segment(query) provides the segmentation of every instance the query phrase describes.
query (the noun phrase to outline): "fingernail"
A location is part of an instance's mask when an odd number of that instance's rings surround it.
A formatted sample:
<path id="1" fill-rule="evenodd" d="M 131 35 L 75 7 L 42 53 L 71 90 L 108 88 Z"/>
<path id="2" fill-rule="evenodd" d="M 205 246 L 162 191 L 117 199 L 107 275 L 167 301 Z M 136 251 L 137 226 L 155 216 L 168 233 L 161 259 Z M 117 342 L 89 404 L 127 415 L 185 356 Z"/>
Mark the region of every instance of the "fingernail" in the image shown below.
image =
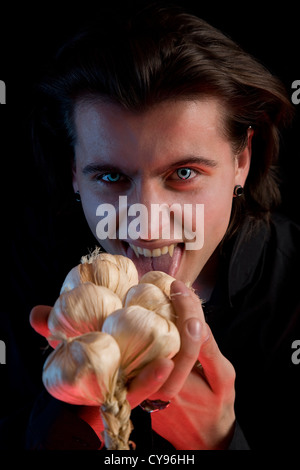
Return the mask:
<path id="1" fill-rule="evenodd" d="M 189 321 L 187 327 L 189 334 L 195 339 L 200 339 L 201 337 L 201 329 L 202 329 L 200 321 L 197 319 L 192 319 L 190 320 Z"/>

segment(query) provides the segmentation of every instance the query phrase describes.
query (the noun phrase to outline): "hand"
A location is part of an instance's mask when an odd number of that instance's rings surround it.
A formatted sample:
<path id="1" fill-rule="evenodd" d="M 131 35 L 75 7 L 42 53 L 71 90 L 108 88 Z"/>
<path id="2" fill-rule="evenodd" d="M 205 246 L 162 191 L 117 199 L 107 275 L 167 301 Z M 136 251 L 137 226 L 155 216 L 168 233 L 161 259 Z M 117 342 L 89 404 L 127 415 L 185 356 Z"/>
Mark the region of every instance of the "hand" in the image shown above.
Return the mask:
<path id="1" fill-rule="evenodd" d="M 153 429 L 172 444 L 177 449 L 188 450 L 225 448 L 230 438 L 235 419 L 234 410 L 234 388 L 235 372 L 233 366 L 221 353 L 204 318 L 201 303 L 197 296 L 180 281 L 175 281 L 172 285 L 172 301 L 178 317 L 177 325 L 181 335 L 181 349 L 174 359 L 158 359 L 147 365 L 131 383 L 128 392 L 127 397 L 132 409 L 147 398 L 165 400 L 171 400 L 171 405 L 165 410 L 151 414 Z M 37 306 L 31 311 L 30 322 L 33 328 L 40 334 L 48 338 L 50 334 L 47 324 L 48 316 L 52 307 L 44 306 Z M 99 436 L 103 428 L 98 407 L 80 407 L 80 416 L 88 422 Z M 204 368 L 200 370 L 194 368 L 197 358 Z M 57 342 L 47 340 L 52 347 L 56 347 Z"/>
<path id="2" fill-rule="evenodd" d="M 170 442 L 176 449 L 189 450 L 226 448 L 231 437 L 235 420 L 234 407 L 235 390 L 234 392 L 235 371 L 231 363 L 222 355 L 204 318 L 200 300 L 181 281 L 176 281 L 172 284 L 173 304 L 178 316 L 178 321 L 177 325 L 181 334 L 182 348 L 173 361 L 159 360 L 147 366 L 132 383 L 127 395 L 132 407 L 146 398 L 152 399 L 171 400 L 170 406 L 166 409 L 152 414 L 152 426 L 155 431 Z M 197 358 L 204 367 L 199 370 L 194 367 Z"/>

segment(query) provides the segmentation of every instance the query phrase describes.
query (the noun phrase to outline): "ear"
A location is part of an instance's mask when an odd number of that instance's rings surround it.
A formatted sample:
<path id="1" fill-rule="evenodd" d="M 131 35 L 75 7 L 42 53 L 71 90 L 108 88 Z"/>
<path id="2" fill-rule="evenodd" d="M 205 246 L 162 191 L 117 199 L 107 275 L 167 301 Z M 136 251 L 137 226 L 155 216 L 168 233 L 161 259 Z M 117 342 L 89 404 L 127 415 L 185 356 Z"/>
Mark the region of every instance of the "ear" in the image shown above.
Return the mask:
<path id="1" fill-rule="evenodd" d="M 252 146 L 252 139 L 254 132 L 250 126 L 247 131 L 247 143 L 243 151 L 239 153 L 236 157 L 236 163 L 235 184 L 239 185 L 244 186 L 249 172 L 251 160 Z"/>

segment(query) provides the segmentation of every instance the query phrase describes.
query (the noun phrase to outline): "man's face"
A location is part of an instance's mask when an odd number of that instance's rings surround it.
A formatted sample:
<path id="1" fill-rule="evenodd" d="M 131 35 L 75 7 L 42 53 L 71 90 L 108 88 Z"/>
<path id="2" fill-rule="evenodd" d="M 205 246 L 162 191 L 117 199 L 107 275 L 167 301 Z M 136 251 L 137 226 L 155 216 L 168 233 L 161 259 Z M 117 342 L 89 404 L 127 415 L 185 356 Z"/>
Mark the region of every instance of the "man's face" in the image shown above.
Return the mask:
<path id="1" fill-rule="evenodd" d="M 113 254 L 122 254 L 132 259 L 141 275 L 150 270 L 164 271 L 185 282 L 194 282 L 224 236 L 230 219 L 234 186 L 245 182 L 249 166 L 250 154 L 247 148 L 239 157 L 233 155 L 231 144 L 221 133 L 221 109 L 216 99 L 166 102 L 144 112 L 136 113 L 125 110 L 118 105 L 96 101 L 81 101 L 76 105 L 75 114 L 76 138 L 73 186 L 75 191 L 79 190 L 86 219 L 93 233 L 97 239 L 97 225 L 100 219 L 96 212 L 99 205 L 110 204 L 115 207 L 117 239 L 108 238 L 99 242 L 106 251 Z M 204 243 L 201 249 L 187 249 L 187 236 L 182 225 L 181 237 L 175 236 L 171 227 L 170 239 L 162 238 L 162 225 L 150 215 L 153 204 L 179 205 L 183 208 L 189 204 L 193 209 L 186 220 L 182 217 L 182 224 L 188 224 L 196 234 L 204 230 Z M 118 238 L 119 222 L 119 196 L 123 196 L 128 208 L 137 203 L 145 206 L 148 216 L 148 231 L 141 234 L 138 239 L 129 235 Z M 199 225 L 195 210 L 197 204 L 204 205 L 204 227 Z M 171 217 L 171 226 L 175 224 Z"/>

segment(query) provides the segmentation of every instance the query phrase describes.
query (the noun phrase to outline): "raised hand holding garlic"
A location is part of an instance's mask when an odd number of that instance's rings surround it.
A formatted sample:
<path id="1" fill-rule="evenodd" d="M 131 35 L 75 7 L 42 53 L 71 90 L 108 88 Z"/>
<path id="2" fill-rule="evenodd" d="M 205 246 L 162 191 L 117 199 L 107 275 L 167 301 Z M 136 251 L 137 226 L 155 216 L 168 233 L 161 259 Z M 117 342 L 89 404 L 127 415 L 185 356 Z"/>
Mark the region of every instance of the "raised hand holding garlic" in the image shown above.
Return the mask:
<path id="1" fill-rule="evenodd" d="M 174 279 L 163 272 L 145 274 L 143 283 L 139 285 L 137 271 L 132 261 L 126 257 L 101 253 L 97 250 L 89 256 L 83 257 L 81 263 L 70 271 L 63 284 L 60 297 L 56 301 L 49 318 L 48 325 L 53 337 L 62 341 L 45 362 L 43 374 L 43 381 L 49 393 L 61 400 L 72 404 L 99 405 L 105 427 L 104 436 L 106 449 L 129 449 L 128 441 L 132 426 L 130 420 L 130 406 L 126 399 L 127 383 L 147 364 L 158 357 L 171 358 L 180 350 L 180 336 L 174 322 L 175 316 L 169 296 L 170 286 Z"/>

